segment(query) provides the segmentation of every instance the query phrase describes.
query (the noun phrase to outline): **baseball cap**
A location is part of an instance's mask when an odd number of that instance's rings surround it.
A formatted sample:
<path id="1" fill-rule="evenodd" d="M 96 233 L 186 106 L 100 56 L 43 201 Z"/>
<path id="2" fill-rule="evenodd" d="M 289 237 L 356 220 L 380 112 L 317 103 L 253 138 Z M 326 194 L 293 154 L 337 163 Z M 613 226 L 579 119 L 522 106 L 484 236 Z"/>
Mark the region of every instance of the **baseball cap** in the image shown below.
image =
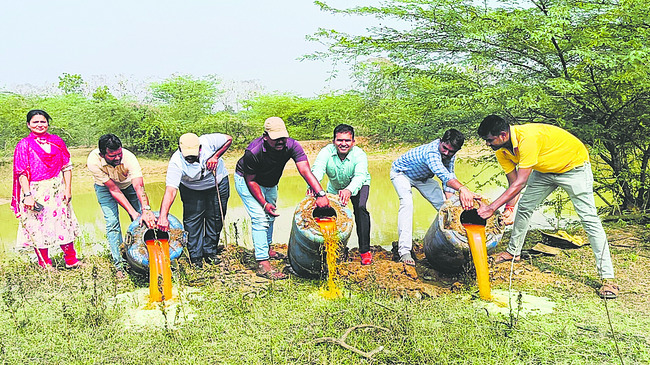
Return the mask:
<path id="1" fill-rule="evenodd" d="M 281 118 L 277 117 L 271 117 L 265 120 L 264 127 L 264 131 L 268 134 L 270 138 L 274 140 L 280 138 L 288 138 L 289 136 L 284 122 Z"/>
<path id="2" fill-rule="evenodd" d="M 187 133 L 182 135 L 179 139 L 179 148 L 183 156 L 183 157 L 192 156 L 198 156 L 199 152 L 200 144 L 199 138 L 196 134 L 192 133 Z"/>

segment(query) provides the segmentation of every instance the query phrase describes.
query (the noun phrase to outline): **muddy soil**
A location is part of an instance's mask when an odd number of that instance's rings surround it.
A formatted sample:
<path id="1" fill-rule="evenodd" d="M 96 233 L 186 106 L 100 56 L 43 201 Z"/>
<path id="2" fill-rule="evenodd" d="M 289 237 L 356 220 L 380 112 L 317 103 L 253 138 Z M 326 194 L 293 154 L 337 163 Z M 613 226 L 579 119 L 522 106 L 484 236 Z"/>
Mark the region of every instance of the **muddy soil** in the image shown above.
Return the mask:
<path id="1" fill-rule="evenodd" d="M 409 297 L 418 298 L 433 297 L 468 289 L 475 284 L 475 274 L 470 266 L 462 274 L 452 275 L 442 274 L 429 267 L 420 242 L 415 242 L 413 252 L 416 262 L 416 268 L 397 262 L 396 245 L 393 252 L 378 246 L 372 246 L 373 260 L 372 265 L 361 265 L 357 247 L 349 250 L 339 264 L 338 271 L 342 286 L 352 292 L 365 289 L 378 289 L 397 297 Z M 203 269 L 192 269 L 181 260 L 189 285 L 195 286 L 210 285 L 237 290 L 246 295 L 255 296 L 264 292 L 270 281 L 256 276 L 256 263 L 253 252 L 241 247 L 230 246 L 225 248 L 221 255 L 221 263 L 214 265 L 205 265 Z M 515 264 L 513 275 L 513 282 L 530 282 L 541 283 L 554 281 L 553 275 L 542 272 L 530 263 L 523 261 Z M 495 265 L 491 263 L 490 268 L 492 285 L 508 282 L 510 273 L 510 263 Z M 275 267 L 290 275 L 293 280 L 305 280 L 293 274 L 287 259 L 270 262 Z M 286 255 L 287 244 L 275 244 L 273 249 Z M 276 284 L 288 284 L 292 281 L 280 281 Z"/>
<path id="2" fill-rule="evenodd" d="M 396 254 L 379 246 L 372 246 L 373 260 L 372 265 L 362 266 L 357 248 L 349 250 L 343 257 L 338 270 L 341 280 L 341 286 L 351 294 L 366 289 L 378 289 L 396 297 L 410 297 L 417 298 L 434 297 L 462 291 L 478 294 L 473 267 L 467 267 L 461 274 L 451 275 L 442 274 L 429 267 L 420 241 L 415 241 L 413 253 L 417 263 L 415 268 L 397 262 Z M 525 258 L 511 266 L 510 262 L 496 264 L 489 257 L 490 281 L 493 288 L 508 289 L 512 275 L 512 290 L 521 290 L 534 294 L 553 292 L 563 295 L 593 297 L 600 283 L 595 273 L 593 254 L 589 245 L 578 248 L 562 250 L 562 254 L 555 256 L 538 255 Z M 206 265 L 201 269 L 191 268 L 183 257 L 177 267 L 184 284 L 192 286 L 208 286 L 236 291 L 247 297 L 264 296 L 269 285 L 292 285 L 297 281 L 307 280 L 291 274 L 290 266 L 287 259 L 271 261 L 272 265 L 290 275 L 291 279 L 275 282 L 255 276 L 256 264 L 253 252 L 242 247 L 227 246 L 221 254 L 221 263 L 214 265 Z M 647 243 L 650 237 L 644 227 L 629 226 L 624 229 L 609 228 L 608 233 L 617 275 L 617 280 L 622 289 L 620 295 L 624 298 L 621 302 L 632 309 L 645 308 L 647 304 L 647 289 L 648 281 L 647 268 L 650 264 L 650 252 Z M 537 231 L 530 231 L 524 249 L 542 241 L 542 235 Z M 286 255 L 287 244 L 275 244 L 274 249 Z M 506 234 L 496 251 L 501 251 L 508 238 Z M 581 231 L 580 236 L 586 239 Z"/>

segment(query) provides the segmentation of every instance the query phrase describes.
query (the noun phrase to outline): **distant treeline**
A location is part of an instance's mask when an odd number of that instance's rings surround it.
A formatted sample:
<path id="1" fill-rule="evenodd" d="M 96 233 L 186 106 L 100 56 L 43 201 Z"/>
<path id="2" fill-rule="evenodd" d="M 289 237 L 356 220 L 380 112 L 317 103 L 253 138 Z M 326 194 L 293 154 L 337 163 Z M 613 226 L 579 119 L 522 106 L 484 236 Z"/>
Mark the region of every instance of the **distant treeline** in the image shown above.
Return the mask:
<path id="1" fill-rule="evenodd" d="M 83 80 L 80 75 L 65 74 L 60 77 L 59 92 L 53 95 L 22 95 L 6 92 L 0 94 L 0 144 L 3 156 L 8 157 L 19 140 L 29 133 L 24 122 L 27 111 L 34 108 L 46 110 L 53 118 L 51 132 L 59 135 L 71 146 L 95 146 L 100 135 L 110 132 L 118 135 L 129 148 L 144 153 L 166 155 L 176 149 L 178 138 L 182 133 L 191 132 L 199 134 L 219 132 L 233 136 L 235 145 L 243 146 L 262 133 L 263 120 L 271 116 L 278 116 L 284 119 L 292 137 L 300 140 L 329 139 L 335 126 L 343 122 L 355 126 L 357 134 L 378 141 L 402 141 L 419 142 L 436 138 L 447 128 L 459 122 L 449 123 L 439 118 L 432 118 L 428 108 L 395 99 L 376 100 L 358 92 L 332 94 L 309 98 L 286 94 L 257 94 L 246 100 L 238 100 L 237 111 L 231 106 L 220 105 L 216 97 L 228 91 L 220 89 L 220 81 L 212 77 L 175 76 L 161 82 L 149 84 L 150 97 L 145 101 L 137 101 L 134 96 L 114 97 L 107 86 L 100 87 L 89 93 L 83 91 Z"/>

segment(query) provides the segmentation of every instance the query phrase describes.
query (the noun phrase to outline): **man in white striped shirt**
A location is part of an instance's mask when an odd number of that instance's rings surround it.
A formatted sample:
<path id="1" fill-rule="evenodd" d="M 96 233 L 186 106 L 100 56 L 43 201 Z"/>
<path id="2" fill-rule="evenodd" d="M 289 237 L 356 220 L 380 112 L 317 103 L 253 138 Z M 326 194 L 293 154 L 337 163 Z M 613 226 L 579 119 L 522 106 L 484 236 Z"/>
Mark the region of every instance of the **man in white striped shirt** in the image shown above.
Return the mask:
<path id="1" fill-rule="evenodd" d="M 158 228 L 164 231 L 169 230 L 168 213 L 179 189 L 183 205 L 183 222 L 184 228 L 188 233 L 188 249 L 192 265 L 202 267 L 204 261 L 212 264 L 220 262 L 217 256 L 217 249 L 225 215 L 230 192 L 229 188 L 228 173 L 221 157 L 228 149 L 232 142 L 232 137 L 225 134 L 216 133 L 199 136 L 193 133 L 186 133 L 179 138 L 179 150 L 172 155 L 168 167 L 166 179 L 166 189 L 161 205 L 158 221 Z"/>

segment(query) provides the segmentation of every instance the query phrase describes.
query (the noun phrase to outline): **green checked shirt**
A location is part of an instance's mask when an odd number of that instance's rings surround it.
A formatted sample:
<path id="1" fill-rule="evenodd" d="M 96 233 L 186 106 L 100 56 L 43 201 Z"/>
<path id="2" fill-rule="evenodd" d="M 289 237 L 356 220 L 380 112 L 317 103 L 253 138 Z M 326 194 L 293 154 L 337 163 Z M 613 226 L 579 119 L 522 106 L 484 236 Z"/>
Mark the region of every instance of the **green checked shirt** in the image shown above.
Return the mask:
<path id="1" fill-rule="evenodd" d="M 343 161 L 337 156 L 337 150 L 334 144 L 329 144 L 320 151 L 312 167 L 312 172 L 319 181 L 327 174 L 329 181 L 327 188 L 327 192 L 337 194 L 339 190 L 348 189 L 352 196 L 357 195 L 362 186 L 370 184 L 370 175 L 368 171 L 368 162 L 366 154 L 361 148 L 354 146 Z"/>

